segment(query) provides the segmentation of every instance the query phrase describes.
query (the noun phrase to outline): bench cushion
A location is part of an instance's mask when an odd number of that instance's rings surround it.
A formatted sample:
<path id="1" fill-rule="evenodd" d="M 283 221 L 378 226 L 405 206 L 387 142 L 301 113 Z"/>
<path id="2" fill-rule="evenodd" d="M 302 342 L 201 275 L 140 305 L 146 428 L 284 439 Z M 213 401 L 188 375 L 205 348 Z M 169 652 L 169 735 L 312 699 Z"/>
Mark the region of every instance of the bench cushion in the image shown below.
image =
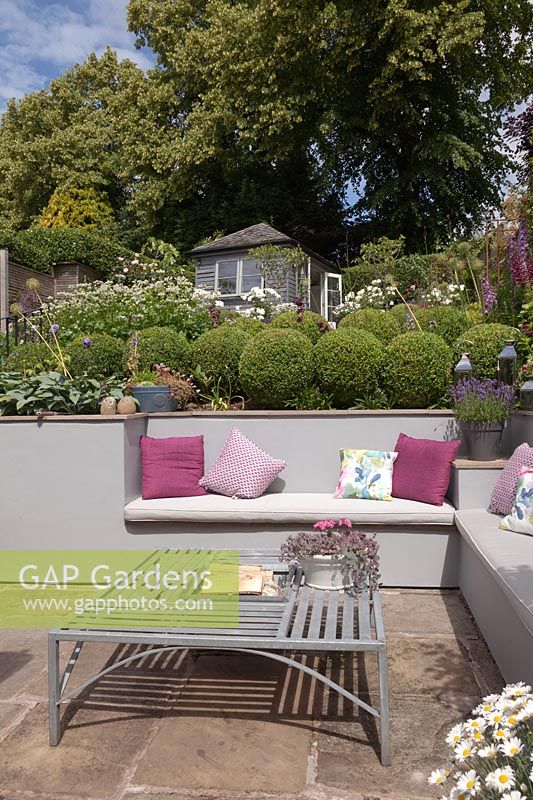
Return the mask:
<path id="1" fill-rule="evenodd" d="M 501 517 L 480 509 L 469 509 L 456 512 L 456 525 L 464 539 L 488 568 L 526 627 L 533 635 L 533 537 L 527 535 L 500 529 Z"/>
<path id="2" fill-rule="evenodd" d="M 140 497 L 125 505 L 125 520 L 131 522 L 263 523 L 291 523 L 295 525 L 314 522 L 320 519 L 347 517 L 357 524 L 435 525 L 453 525 L 455 509 L 446 501 L 441 507 L 414 501 L 396 498 L 391 501 L 380 501 L 357 499 L 333 499 L 331 494 L 309 493 L 282 493 L 266 494 L 254 499 L 235 499 L 213 494 L 201 497 L 191 497 L 144 500 Z"/>

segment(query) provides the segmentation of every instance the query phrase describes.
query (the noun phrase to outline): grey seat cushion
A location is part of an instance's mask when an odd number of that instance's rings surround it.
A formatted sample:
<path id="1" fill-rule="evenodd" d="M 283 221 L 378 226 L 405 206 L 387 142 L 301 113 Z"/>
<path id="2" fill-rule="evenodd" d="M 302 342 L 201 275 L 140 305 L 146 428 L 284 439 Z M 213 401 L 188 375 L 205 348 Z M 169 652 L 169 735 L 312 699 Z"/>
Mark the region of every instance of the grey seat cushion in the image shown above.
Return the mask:
<path id="1" fill-rule="evenodd" d="M 464 539 L 489 569 L 528 630 L 533 634 L 533 537 L 523 534 L 502 530 L 499 527 L 502 517 L 492 514 L 484 510 L 470 509 L 456 512 L 456 525 Z"/>
<path id="2" fill-rule="evenodd" d="M 126 504 L 124 514 L 126 521 L 141 522 L 252 523 L 292 523 L 297 524 L 312 523 L 320 519 L 346 517 L 359 524 L 436 525 L 453 525 L 455 509 L 448 503 L 438 506 L 402 499 L 383 501 L 352 499 L 333 499 L 331 494 L 309 493 L 283 493 L 268 493 L 256 499 L 235 499 L 213 494 L 197 497 L 171 498 L 151 500 L 136 499 Z"/>

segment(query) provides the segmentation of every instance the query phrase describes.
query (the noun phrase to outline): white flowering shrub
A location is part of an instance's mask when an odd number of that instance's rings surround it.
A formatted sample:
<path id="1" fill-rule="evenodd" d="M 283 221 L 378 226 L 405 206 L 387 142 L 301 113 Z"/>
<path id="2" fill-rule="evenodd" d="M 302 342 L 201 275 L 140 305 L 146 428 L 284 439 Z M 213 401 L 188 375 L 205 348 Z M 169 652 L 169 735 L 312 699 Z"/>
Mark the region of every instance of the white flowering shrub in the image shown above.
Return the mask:
<path id="1" fill-rule="evenodd" d="M 436 286 L 427 291 L 420 294 L 420 301 L 423 305 L 431 307 L 436 306 L 447 306 L 460 304 L 466 289 L 464 284 L 449 283 Z"/>
<path id="2" fill-rule="evenodd" d="M 430 784 L 442 789 L 445 783 L 448 789 L 442 800 L 470 800 L 474 798 L 481 800 L 531 800 L 533 796 L 533 695 L 530 687 L 522 683 L 505 686 L 501 694 L 489 695 L 476 707 L 468 720 L 453 727 L 445 739 L 453 752 L 449 762 L 444 768 L 434 770 L 429 777 Z"/>
<path id="3" fill-rule="evenodd" d="M 238 306 L 234 309 L 242 316 L 263 321 L 271 319 L 279 314 L 283 311 L 296 309 L 296 305 L 291 303 L 282 303 L 280 294 L 273 288 L 266 288 L 254 287 L 248 292 L 241 295 L 247 306 L 245 307 Z"/>
<path id="4" fill-rule="evenodd" d="M 45 307 L 46 311 L 59 327 L 59 336 L 64 340 L 71 340 L 77 336 L 102 332 L 125 339 L 135 330 L 156 326 L 162 327 L 169 326 L 183 332 L 190 338 L 194 339 L 210 326 L 209 307 L 220 302 L 217 293 L 201 289 L 195 289 L 190 281 L 184 277 L 161 276 L 154 280 L 136 280 L 130 284 L 110 281 L 81 284 L 66 292 L 59 295 Z"/>
<path id="5" fill-rule="evenodd" d="M 351 292 L 346 295 L 343 302 L 335 307 L 333 312 L 336 317 L 341 318 L 351 311 L 358 310 L 364 308 L 372 308 L 385 310 L 394 305 L 397 299 L 397 293 L 394 287 L 388 284 L 381 279 L 375 279 L 368 285 L 356 292 Z"/>

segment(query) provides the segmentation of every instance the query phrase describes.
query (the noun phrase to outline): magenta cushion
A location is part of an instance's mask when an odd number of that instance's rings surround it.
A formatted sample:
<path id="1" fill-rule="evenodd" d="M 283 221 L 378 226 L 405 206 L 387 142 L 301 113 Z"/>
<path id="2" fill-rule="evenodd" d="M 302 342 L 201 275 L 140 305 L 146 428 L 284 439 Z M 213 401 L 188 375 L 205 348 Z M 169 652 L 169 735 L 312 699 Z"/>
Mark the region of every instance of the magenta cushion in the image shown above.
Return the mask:
<path id="1" fill-rule="evenodd" d="M 530 447 L 528 443 L 523 443 L 517 447 L 501 473 L 495 485 L 493 490 L 489 509 L 491 513 L 506 515 L 510 514 L 515 500 L 517 483 L 520 471 L 524 467 L 533 468 L 533 447 Z"/>
<path id="2" fill-rule="evenodd" d="M 198 483 L 204 472 L 204 436 L 184 437 L 154 438 L 141 436 L 142 478 L 142 499 L 149 499 L 206 495 L 206 491 Z"/>
<path id="3" fill-rule="evenodd" d="M 238 428 L 234 427 L 230 432 L 219 456 L 208 472 L 200 481 L 200 485 L 212 492 L 230 497 L 245 498 L 254 498 L 259 497 L 286 466 L 286 461 L 275 459 L 248 439 Z"/>
<path id="4" fill-rule="evenodd" d="M 413 438 L 401 433 L 398 439 L 394 449 L 398 454 L 394 467 L 392 489 L 392 496 L 426 503 L 434 505 L 442 505 L 449 485 L 452 461 L 456 458 L 462 440 L 440 441 Z"/>

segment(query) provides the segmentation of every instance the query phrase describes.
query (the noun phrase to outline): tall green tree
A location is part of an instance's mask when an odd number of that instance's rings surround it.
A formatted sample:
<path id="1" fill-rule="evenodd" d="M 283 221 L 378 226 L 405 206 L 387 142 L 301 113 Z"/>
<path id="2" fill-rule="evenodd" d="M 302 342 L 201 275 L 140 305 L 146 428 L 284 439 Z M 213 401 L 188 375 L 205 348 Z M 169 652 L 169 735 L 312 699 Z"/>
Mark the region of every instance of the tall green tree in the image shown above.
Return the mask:
<path id="1" fill-rule="evenodd" d="M 127 125 L 126 117 L 136 115 L 137 100 L 147 79 L 143 72 L 131 61 L 118 61 L 115 53 L 109 48 L 100 59 L 91 54 L 87 60 L 51 82 L 47 89 L 29 94 L 19 101 L 10 101 L 0 125 L 0 220 L 12 227 L 25 227 L 36 221 L 58 186 L 62 189 L 89 189 L 105 192 L 117 217 L 122 214 L 134 184 L 132 165 L 128 160 L 131 154 L 123 145 L 122 132 Z"/>
<path id="2" fill-rule="evenodd" d="M 171 80 L 185 113 L 172 149 L 177 164 L 186 171 L 219 160 L 237 161 L 250 153 L 257 163 L 282 159 L 299 150 L 305 156 L 338 192 L 350 182 L 362 195 L 352 206 L 355 221 L 390 236 L 405 236 L 408 249 L 448 238 L 452 232 L 467 231 L 496 200 L 509 162 L 500 131 L 505 113 L 530 92 L 533 6 L 525 0 L 329 0 L 203 0 L 129 0 L 129 22 L 142 44 L 148 44 L 158 55 L 161 80 Z"/>

